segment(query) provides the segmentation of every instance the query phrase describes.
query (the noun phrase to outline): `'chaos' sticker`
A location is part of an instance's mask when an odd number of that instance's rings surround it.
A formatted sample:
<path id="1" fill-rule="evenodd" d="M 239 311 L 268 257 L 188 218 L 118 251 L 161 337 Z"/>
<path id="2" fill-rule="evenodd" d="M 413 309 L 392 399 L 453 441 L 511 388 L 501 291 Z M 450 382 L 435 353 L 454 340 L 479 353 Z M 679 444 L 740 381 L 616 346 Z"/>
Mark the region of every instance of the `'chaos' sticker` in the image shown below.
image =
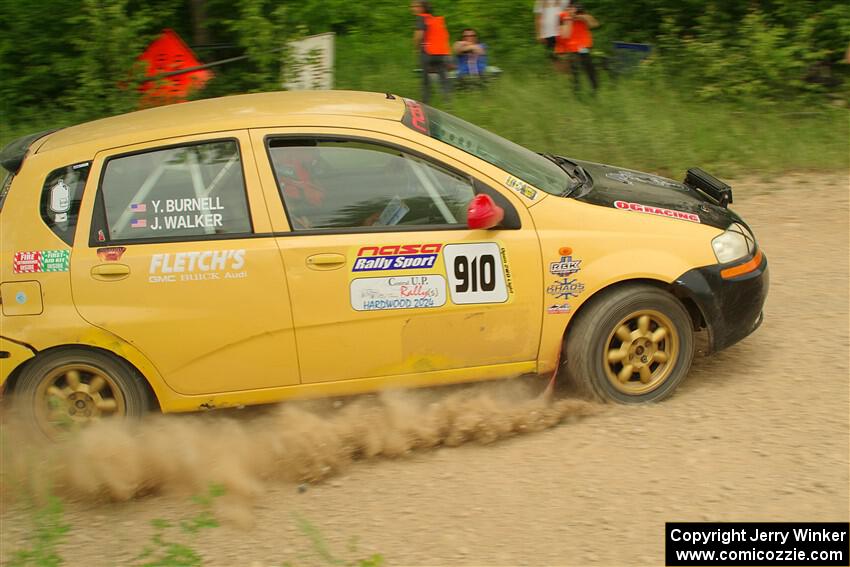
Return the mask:
<path id="1" fill-rule="evenodd" d="M 444 277 L 440 275 L 416 275 L 412 276 L 380 277 L 374 278 L 361 278 L 353 280 L 350 285 L 350 297 L 352 307 L 358 311 L 368 311 L 440 307 L 446 304 L 446 282 Z"/>
<path id="2" fill-rule="evenodd" d="M 15 252 L 13 263 L 13 273 L 67 272 L 69 269 L 70 250 L 44 250 L 38 251 Z"/>
<path id="3" fill-rule="evenodd" d="M 393 245 L 383 246 L 367 246 L 360 248 L 352 268 L 352 272 L 380 271 L 414 269 L 430 269 L 435 267 L 442 245 L 438 243 L 426 244 Z"/>
<path id="4" fill-rule="evenodd" d="M 632 211 L 636 212 L 668 217 L 697 223 L 701 223 L 699 216 L 695 214 L 658 207 L 644 205 L 636 203 L 620 201 L 614 201 L 614 206 L 619 209 Z"/>
<path id="5" fill-rule="evenodd" d="M 553 296 L 557 299 L 561 299 L 566 300 L 577 297 L 584 291 L 585 285 L 574 278 L 564 277 L 549 285 L 546 289 L 547 293 Z"/>

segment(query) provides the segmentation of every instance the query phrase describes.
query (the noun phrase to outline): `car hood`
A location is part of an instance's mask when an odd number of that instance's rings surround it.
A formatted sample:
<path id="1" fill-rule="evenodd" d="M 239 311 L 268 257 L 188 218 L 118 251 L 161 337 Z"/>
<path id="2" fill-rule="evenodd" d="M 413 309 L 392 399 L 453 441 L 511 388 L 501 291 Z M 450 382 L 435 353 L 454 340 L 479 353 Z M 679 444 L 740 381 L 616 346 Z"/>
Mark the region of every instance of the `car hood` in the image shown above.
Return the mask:
<path id="1" fill-rule="evenodd" d="M 601 164 L 564 158 L 581 166 L 589 175 L 592 180 L 569 196 L 585 203 L 614 208 L 630 209 L 651 207 L 645 212 L 678 218 L 689 216 L 685 221 L 697 222 L 725 230 L 733 222 L 744 222 L 733 211 L 715 204 L 700 192 L 679 182 L 652 174 Z M 677 217 L 667 211 L 687 214 Z"/>

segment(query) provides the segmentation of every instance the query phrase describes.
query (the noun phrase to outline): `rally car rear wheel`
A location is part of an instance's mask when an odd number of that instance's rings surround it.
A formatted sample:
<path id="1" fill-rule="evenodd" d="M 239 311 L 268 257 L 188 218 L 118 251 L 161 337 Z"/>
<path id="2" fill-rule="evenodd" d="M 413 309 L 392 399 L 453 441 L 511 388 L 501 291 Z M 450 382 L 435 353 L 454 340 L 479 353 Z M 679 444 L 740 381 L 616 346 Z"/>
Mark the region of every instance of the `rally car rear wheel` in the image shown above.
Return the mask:
<path id="1" fill-rule="evenodd" d="M 113 417 L 117 418 L 140 417 L 150 409 L 150 398 L 135 370 L 123 361 L 112 356 L 92 350 L 74 348 L 45 353 L 34 360 L 23 370 L 14 391 L 14 407 L 27 427 L 52 439 L 56 439 L 102 419 Z"/>
<path id="2" fill-rule="evenodd" d="M 644 284 L 633 284 L 618 287 L 595 298 L 577 315 L 566 340 L 566 373 L 569 380 L 592 398 L 628 403 L 640 403 L 657 401 L 670 395 L 688 372 L 693 358 L 694 343 L 691 319 L 686 309 L 675 297 L 663 290 Z"/>

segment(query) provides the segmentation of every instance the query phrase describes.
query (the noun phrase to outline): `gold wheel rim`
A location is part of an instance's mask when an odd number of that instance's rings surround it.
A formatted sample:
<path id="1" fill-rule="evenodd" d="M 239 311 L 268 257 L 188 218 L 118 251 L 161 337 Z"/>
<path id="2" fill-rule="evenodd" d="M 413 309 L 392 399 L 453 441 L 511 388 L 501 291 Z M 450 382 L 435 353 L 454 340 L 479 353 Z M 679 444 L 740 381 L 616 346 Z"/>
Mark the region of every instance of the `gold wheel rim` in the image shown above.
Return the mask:
<path id="1" fill-rule="evenodd" d="M 76 431 L 83 427 L 106 417 L 124 416 L 126 412 L 126 402 L 116 381 L 102 370 L 92 365 L 81 363 L 72 363 L 57 367 L 47 373 L 36 391 L 35 410 L 36 419 L 41 429 L 52 439 L 66 432 Z"/>
<path id="2" fill-rule="evenodd" d="M 615 325 L 606 342 L 602 360 L 608 380 L 616 390 L 629 395 L 641 395 L 657 389 L 669 378 L 678 359 L 680 344 L 679 336 L 671 320 L 661 312 L 647 309 L 634 312 L 625 317 Z"/>

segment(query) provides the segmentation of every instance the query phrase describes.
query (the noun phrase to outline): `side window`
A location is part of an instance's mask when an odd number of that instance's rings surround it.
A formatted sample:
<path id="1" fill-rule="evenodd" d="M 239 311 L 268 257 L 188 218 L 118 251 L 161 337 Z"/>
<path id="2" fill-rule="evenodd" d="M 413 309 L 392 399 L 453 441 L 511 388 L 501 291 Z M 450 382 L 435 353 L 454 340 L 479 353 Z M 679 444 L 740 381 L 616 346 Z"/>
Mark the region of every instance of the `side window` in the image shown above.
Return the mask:
<path id="1" fill-rule="evenodd" d="M 268 143 L 269 154 L 291 225 L 294 230 L 403 226 L 466 226 L 466 207 L 475 194 L 470 180 L 400 150 L 368 142 L 318 139 L 270 139 Z"/>
<path id="2" fill-rule="evenodd" d="M 84 187 L 90 170 L 90 163 L 86 162 L 57 169 L 50 173 L 43 184 L 40 202 L 40 211 L 41 217 L 48 227 L 68 245 L 73 245 L 74 234 Z"/>
<path id="3" fill-rule="evenodd" d="M 112 158 L 107 161 L 101 184 L 101 196 L 106 216 L 106 228 L 110 241 L 139 241 L 167 238 L 182 238 L 190 240 L 214 238 L 220 235 L 249 234 L 252 230 L 238 145 L 233 139 L 169 148 Z"/>

